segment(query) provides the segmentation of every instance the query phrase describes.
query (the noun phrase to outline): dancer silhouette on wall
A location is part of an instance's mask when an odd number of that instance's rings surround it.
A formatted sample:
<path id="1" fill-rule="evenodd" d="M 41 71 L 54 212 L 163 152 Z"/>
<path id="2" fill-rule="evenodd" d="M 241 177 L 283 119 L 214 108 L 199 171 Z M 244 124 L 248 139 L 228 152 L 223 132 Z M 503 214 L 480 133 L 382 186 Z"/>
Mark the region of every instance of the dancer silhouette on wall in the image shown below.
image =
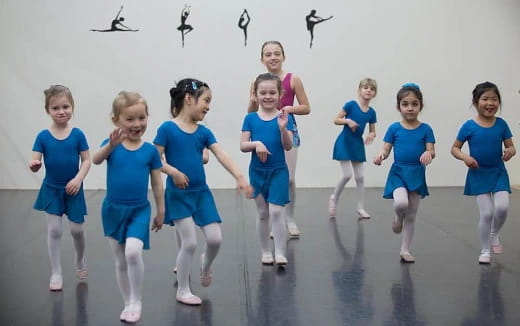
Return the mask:
<path id="1" fill-rule="evenodd" d="M 238 23 L 239 28 L 243 30 L 244 34 L 244 46 L 247 46 L 247 28 L 251 20 L 249 15 L 246 9 L 244 9 L 244 10 L 240 16 Z"/>
<path id="2" fill-rule="evenodd" d="M 185 6 L 181 13 L 181 25 L 176 28 L 181 32 L 182 38 L 182 47 L 184 47 L 184 45 L 185 35 L 192 31 L 194 28 L 190 25 L 186 24 L 186 20 L 187 20 L 190 14 L 190 6 L 186 5 Z"/>
<path id="3" fill-rule="evenodd" d="M 112 20 L 111 27 L 110 29 L 101 30 L 97 29 L 91 29 L 91 31 L 98 32 L 106 32 L 125 31 L 136 32 L 140 30 L 136 29 L 131 29 L 123 24 L 122 22 L 125 20 L 124 17 L 120 17 L 121 11 L 123 10 L 123 6 L 121 6 L 121 7 L 115 18 Z"/>
<path id="4" fill-rule="evenodd" d="M 313 41 L 314 37 L 314 26 L 319 23 L 326 21 L 334 17 L 332 16 L 325 18 L 320 17 L 316 15 L 316 10 L 312 9 L 309 15 L 306 16 L 306 23 L 307 29 L 310 33 L 311 37 L 310 44 L 310 48 L 312 48 Z"/>

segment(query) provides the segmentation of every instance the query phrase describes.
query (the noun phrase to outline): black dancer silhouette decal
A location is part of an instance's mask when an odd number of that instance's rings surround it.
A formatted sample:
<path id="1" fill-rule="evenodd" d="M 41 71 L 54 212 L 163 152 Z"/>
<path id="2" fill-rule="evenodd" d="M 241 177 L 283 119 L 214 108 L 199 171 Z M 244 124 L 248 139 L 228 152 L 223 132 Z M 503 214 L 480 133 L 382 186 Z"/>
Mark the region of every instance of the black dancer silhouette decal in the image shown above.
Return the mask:
<path id="1" fill-rule="evenodd" d="M 176 28 L 181 32 L 182 38 L 182 47 L 184 47 L 184 43 L 185 35 L 192 31 L 193 27 L 190 25 L 186 24 L 186 20 L 187 20 L 190 14 L 190 8 L 187 4 L 185 6 L 181 13 L 181 25 Z"/>
<path id="2" fill-rule="evenodd" d="M 243 30 L 244 36 L 244 46 L 247 46 L 247 28 L 251 20 L 249 15 L 246 9 L 245 8 L 240 16 L 238 23 L 239 28 Z"/>
<path id="3" fill-rule="evenodd" d="M 120 17 L 121 11 L 123 10 L 123 6 L 121 6 L 121 7 L 115 18 L 112 20 L 111 27 L 110 29 L 98 30 L 100 29 L 91 29 L 91 31 L 98 32 L 108 32 L 123 31 L 136 32 L 140 30 L 136 29 L 131 29 L 123 24 L 122 22 L 125 20 L 124 17 Z"/>
<path id="4" fill-rule="evenodd" d="M 306 16 L 306 23 L 307 29 L 310 33 L 311 38 L 310 43 L 310 48 L 312 48 L 313 41 L 314 37 L 314 26 L 319 23 L 326 21 L 334 17 L 332 16 L 326 18 L 322 18 L 316 15 L 316 10 L 312 9 L 309 15 Z"/>

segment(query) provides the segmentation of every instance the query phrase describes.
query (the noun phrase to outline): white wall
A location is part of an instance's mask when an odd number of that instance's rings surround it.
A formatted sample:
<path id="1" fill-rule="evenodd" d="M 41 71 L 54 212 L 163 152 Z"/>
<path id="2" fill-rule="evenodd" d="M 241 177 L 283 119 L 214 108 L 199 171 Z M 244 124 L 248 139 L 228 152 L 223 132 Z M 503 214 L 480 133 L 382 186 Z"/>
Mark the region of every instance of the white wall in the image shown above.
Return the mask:
<path id="1" fill-rule="evenodd" d="M 146 139 L 152 140 L 158 125 L 169 116 L 169 89 L 175 81 L 185 77 L 196 77 L 209 83 L 213 91 L 213 102 L 206 122 L 224 147 L 246 172 L 250 155 L 240 153 L 238 145 L 241 123 L 246 110 L 250 81 L 264 69 L 259 60 L 261 43 L 271 39 L 281 40 L 286 51 L 285 69 L 301 76 L 311 103 L 312 114 L 298 119 L 303 140 L 299 155 L 297 183 L 299 187 L 332 187 L 340 176 L 339 164 L 331 159 L 332 145 L 341 128 L 331 123 L 344 102 L 355 97 L 359 80 L 369 75 L 379 82 L 379 93 L 373 104 L 378 113 L 377 141 L 366 150 L 369 159 L 380 149 L 384 132 L 390 123 L 400 118 L 395 106 L 395 94 L 403 82 L 414 81 L 421 85 L 426 103 L 421 119 L 433 125 L 437 140 L 437 157 L 427 172 L 430 186 L 461 186 L 464 182 L 466 170 L 462 162 L 452 159 L 449 151 L 459 126 L 475 113 L 470 106 L 472 89 L 476 83 L 486 80 L 496 82 L 501 89 L 503 101 L 502 115 L 509 123 L 519 150 L 520 118 L 520 2 L 516 0 L 356 1 L 350 0 L 294 1 L 191 0 L 191 15 L 187 22 L 196 28 L 186 39 L 185 48 L 181 48 L 180 32 L 176 30 L 184 1 L 93 0 L 89 1 L 52 0 L 42 1 L 20 0 L 1 0 L 0 5 L 0 107 L 4 113 L 0 123 L 0 171 L 0 188 L 38 188 L 44 173 L 31 174 L 26 166 L 36 133 L 51 124 L 43 108 L 43 89 L 54 83 L 68 85 L 72 91 L 77 105 L 73 123 L 85 131 L 92 149 L 96 149 L 112 128 L 109 118 L 110 104 L 121 89 L 139 91 L 147 98 L 151 111 Z M 233 180 L 213 157 L 207 168 L 208 182 L 215 188 L 233 187 Z M 90 28 L 107 28 L 122 3 L 126 25 L 141 30 L 136 33 L 93 33 Z M 335 15 L 332 20 L 316 26 L 314 46 L 310 49 L 304 18 L 313 7 L 321 17 Z M 366 186 L 383 186 L 391 161 L 382 166 L 366 165 Z M 85 182 L 86 188 L 103 188 L 105 184 L 105 166 L 93 166 Z M 247 8 L 252 18 L 247 48 L 242 44 L 242 32 L 236 25 L 243 8 Z M 513 184 L 520 184 L 520 157 L 516 157 L 507 165 Z"/>

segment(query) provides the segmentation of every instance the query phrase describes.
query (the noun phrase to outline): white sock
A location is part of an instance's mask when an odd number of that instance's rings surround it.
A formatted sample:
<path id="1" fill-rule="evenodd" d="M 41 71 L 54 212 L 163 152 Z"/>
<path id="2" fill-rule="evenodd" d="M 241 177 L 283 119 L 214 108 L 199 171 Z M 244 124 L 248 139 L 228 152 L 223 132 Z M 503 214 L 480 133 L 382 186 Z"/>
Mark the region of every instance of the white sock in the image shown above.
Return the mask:
<path id="1" fill-rule="evenodd" d="M 143 281 L 144 279 L 144 265 L 142 255 L 143 248 L 144 244 L 143 241 L 137 238 L 130 237 L 126 239 L 125 250 L 125 256 L 128 268 L 128 278 L 130 286 L 130 306 L 134 305 L 133 309 L 136 309 L 135 305 L 140 306 L 141 302 Z"/>
<path id="2" fill-rule="evenodd" d="M 73 240 L 75 248 L 76 266 L 77 269 L 82 269 L 86 268 L 85 251 L 85 233 L 83 228 L 83 224 L 79 224 L 71 221 L 69 221 L 69 226 L 70 230 Z"/>
<path id="3" fill-rule="evenodd" d="M 271 220 L 272 226 L 272 231 L 273 235 L 275 256 L 286 256 L 287 234 L 286 224 L 282 214 L 283 212 L 283 206 L 273 204 L 269 202 L 269 215 Z"/>
<path id="4" fill-rule="evenodd" d="M 220 223 L 212 223 L 203 227 L 202 226 L 202 231 L 205 237 L 206 241 L 206 245 L 204 253 L 204 264 L 202 267 L 203 274 L 207 274 L 210 270 L 211 265 L 218 253 L 222 242 L 222 237 Z"/>
<path id="5" fill-rule="evenodd" d="M 62 227 L 62 216 L 59 216 L 50 214 L 46 214 L 47 222 L 47 240 L 48 252 L 50 260 L 51 268 L 51 280 L 62 280 L 61 257 L 61 249 Z"/>
<path id="6" fill-rule="evenodd" d="M 286 162 L 288 167 L 289 173 L 289 194 L 290 202 L 286 205 L 284 210 L 285 216 L 285 223 L 295 223 L 295 218 L 294 214 L 295 208 L 296 194 L 295 177 L 297 158 L 298 152 L 298 148 L 294 147 L 290 151 L 286 151 L 285 154 Z"/>
<path id="7" fill-rule="evenodd" d="M 499 232 L 505 222 L 508 213 L 509 201 L 509 193 L 506 191 L 501 191 L 493 194 L 494 199 L 494 211 L 492 224 L 491 229 L 491 240 L 493 245 L 496 245 L 500 243 L 499 238 Z"/>
<path id="8" fill-rule="evenodd" d="M 479 222 L 478 226 L 479 230 L 479 234 L 481 245 L 481 254 L 485 254 L 489 255 L 491 251 L 490 250 L 490 242 L 491 226 L 493 219 L 493 215 L 494 211 L 492 193 L 487 193 L 485 194 L 477 195 L 476 198 L 477 204 L 479 208 Z"/>
<path id="9" fill-rule="evenodd" d="M 118 241 L 112 238 L 109 238 L 109 242 L 111 247 L 115 263 L 116 273 L 116 279 L 122 296 L 124 301 L 125 308 L 127 308 L 130 302 L 130 285 L 128 275 L 128 268 L 125 256 L 125 245 L 119 244 Z"/>
<path id="10" fill-rule="evenodd" d="M 270 235 L 270 226 L 269 207 L 267 203 L 260 193 L 255 199 L 258 215 L 256 222 L 257 232 L 259 237 L 262 253 L 262 255 L 271 254 Z"/>
<path id="11" fill-rule="evenodd" d="M 180 296 L 187 296 L 192 294 L 189 282 L 192 261 L 197 245 L 195 224 L 191 216 L 186 218 L 180 219 L 175 221 L 176 228 L 181 240 L 181 246 L 178 252 L 176 265 L 177 267 L 177 275 L 178 285 L 177 294 Z"/>

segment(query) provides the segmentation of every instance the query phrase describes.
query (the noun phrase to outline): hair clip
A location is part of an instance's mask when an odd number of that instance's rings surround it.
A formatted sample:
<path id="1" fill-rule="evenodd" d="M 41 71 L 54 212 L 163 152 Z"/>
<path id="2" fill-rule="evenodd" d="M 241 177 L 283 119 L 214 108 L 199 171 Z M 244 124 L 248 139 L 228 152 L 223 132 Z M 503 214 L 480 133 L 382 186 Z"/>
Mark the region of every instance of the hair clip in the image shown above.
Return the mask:
<path id="1" fill-rule="evenodd" d="M 404 88 L 408 87 L 415 88 L 419 90 L 420 90 L 420 88 L 418 84 L 410 82 L 406 83 L 401 86 Z"/>
<path id="2" fill-rule="evenodd" d="M 191 81 L 191 86 L 193 90 L 197 90 L 198 87 L 195 81 Z"/>

